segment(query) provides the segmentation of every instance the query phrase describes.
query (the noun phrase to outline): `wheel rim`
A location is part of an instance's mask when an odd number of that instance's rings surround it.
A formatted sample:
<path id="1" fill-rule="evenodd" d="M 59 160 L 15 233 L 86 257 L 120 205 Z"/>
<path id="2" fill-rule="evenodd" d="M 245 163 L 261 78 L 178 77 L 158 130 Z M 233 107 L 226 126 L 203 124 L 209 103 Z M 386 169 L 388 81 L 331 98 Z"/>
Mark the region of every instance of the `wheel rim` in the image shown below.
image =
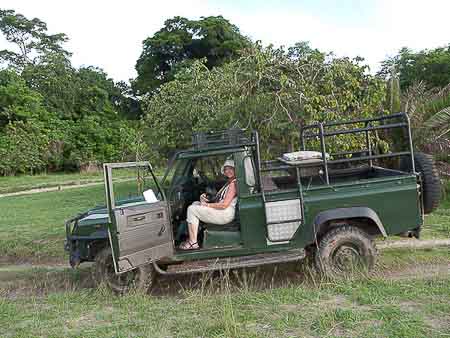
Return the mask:
<path id="1" fill-rule="evenodd" d="M 359 250 L 356 246 L 349 244 L 343 244 L 336 248 L 333 253 L 332 258 L 333 265 L 337 271 L 347 273 L 352 272 L 356 270 L 361 270 L 362 267 L 364 267 L 364 260 Z"/>

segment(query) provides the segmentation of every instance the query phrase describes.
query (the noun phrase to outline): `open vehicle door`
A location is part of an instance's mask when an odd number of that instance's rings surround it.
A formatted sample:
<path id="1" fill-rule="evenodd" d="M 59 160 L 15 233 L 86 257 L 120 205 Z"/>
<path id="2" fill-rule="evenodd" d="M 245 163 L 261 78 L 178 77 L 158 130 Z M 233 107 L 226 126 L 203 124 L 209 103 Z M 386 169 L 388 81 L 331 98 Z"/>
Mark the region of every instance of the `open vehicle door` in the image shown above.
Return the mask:
<path id="1" fill-rule="evenodd" d="M 107 205 L 110 219 L 110 224 L 108 230 L 116 273 L 122 273 L 164 257 L 173 256 L 173 244 L 171 220 L 167 202 L 163 191 L 160 187 L 149 162 L 128 162 L 126 163 L 114 163 L 104 164 L 104 175 Z M 114 171 L 123 175 L 124 171 L 136 173 L 136 178 L 124 178 L 113 180 Z M 127 198 L 123 199 L 118 198 L 126 189 L 128 194 Z M 158 199 L 151 189 L 146 189 L 150 186 L 158 190 Z"/>

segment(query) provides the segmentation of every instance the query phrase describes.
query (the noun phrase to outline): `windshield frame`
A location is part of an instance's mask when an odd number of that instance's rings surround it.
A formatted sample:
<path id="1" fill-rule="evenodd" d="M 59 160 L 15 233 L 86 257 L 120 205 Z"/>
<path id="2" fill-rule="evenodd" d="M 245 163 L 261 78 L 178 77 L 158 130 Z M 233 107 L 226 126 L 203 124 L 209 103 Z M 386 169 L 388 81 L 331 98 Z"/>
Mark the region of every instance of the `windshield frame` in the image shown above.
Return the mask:
<path id="1" fill-rule="evenodd" d="M 104 169 L 104 177 L 106 200 L 106 205 L 110 211 L 115 210 L 116 206 L 113 183 L 113 169 L 136 168 L 140 167 L 148 169 L 151 175 L 158 190 L 158 194 L 162 197 L 163 201 L 167 200 L 165 194 L 158 181 L 151 165 L 149 161 L 142 161 L 140 162 L 134 162 L 112 163 L 106 163 L 103 165 Z"/>

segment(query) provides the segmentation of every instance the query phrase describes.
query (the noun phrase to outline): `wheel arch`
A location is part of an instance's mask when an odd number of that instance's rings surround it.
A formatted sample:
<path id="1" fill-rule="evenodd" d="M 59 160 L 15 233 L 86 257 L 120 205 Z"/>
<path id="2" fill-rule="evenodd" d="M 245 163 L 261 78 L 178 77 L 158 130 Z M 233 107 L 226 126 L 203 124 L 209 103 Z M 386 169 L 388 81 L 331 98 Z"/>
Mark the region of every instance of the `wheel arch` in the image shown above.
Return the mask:
<path id="1" fill-rule="evenodd" d="M 107 237 L 105 238 L 93 238 L 95 239 L 87 238 L 78 238 L 73 240 L 72 248 L 69 253 L 70 253 L 70 261 L 78 259 L 79 260 L 77 264 L 87 261 L 94 261 L 98 253 L 106 247 L 110 245 Z"/>
<path id="2" fill-rule="evenodd" d="M 372 209 L 368 207 L 351 207 L 347 208 L 339 208 L 323 211 L 316 215 L 314 221 L 315 231 L 314 235 L 316 238 L 321 236 L 327 232 L 331 228 L 348 224 L 354 225 L 364 230 L 371 235 L 382 235 L 383 237 L 387 237 L 387 233 L 377 213 Z"/>

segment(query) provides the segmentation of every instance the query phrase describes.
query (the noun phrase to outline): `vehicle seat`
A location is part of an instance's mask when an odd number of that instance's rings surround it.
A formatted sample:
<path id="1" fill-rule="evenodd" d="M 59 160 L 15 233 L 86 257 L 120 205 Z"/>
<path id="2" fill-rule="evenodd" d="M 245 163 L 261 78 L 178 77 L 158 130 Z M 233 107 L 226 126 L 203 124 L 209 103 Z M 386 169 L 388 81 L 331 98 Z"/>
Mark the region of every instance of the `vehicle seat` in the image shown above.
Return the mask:
<path id="1" fill-rule="evenodd" d="M 230 223 L 221 225 L 219 224 L 201 223 L 202 228 L 204 229 L 202 232 L 202 248 L 208 249 L 224 247 L 233 247 L 238 246 L 242 243 L 241 237 L 239 217 L 238 213 L 238 209 L 236 206 L 236 211 L 235 218 Z"/>
<path id="2" fill-rule="evenodd" d="M 209 231 L 240 231 L 239 213 L 239 209 L 238 205 L 236 205 L 235 214 L 235 216 L 233 220 L 229 223 L 225 224 L 221 224 L 205 223 L 201 222 L 201 226 L 205 229 Z"/>

